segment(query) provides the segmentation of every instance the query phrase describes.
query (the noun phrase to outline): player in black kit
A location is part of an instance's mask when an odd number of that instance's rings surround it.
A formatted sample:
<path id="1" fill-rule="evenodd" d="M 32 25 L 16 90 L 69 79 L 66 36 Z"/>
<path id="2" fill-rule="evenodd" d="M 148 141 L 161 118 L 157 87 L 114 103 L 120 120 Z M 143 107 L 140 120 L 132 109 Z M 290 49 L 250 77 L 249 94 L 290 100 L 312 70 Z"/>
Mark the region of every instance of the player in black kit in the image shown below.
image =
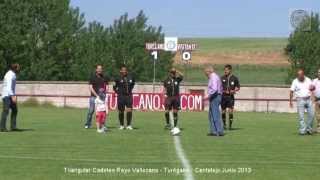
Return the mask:
<path id="1" fill-rule="evenodd" d="M 224 124 L 224 129 L 226 129 L 226 119 L 227 111 L 229 114 L 229 127 L 230 131 L 232 129 L 233 117 L 233 113 L 235 101 L 235 97 L 233 96 L 237 93 L 236 92 L 240 90 L 240 84 L 238 78 L 232 74 L 232 66 L 230 65 L 225 65 L 224 70 L 224 74 L 221 78 L 223 88 L 223 92 L 221 104 L 222 114 L 223 126 Z"/>
<path id="2" fill-rule="evenodd" d="M 131 125 L 132 121 L 132 106 L 133 102 L 132 91 L 134 87 L 135 83 L 135 79 L 130 75 L 128 74 L 127 67 L 123 65 L 120 69 L 120 77 L 116 78 L 115 79 L 115 84 L 113 87 L 114 91 L 117 93 L 118 109 L 119 113 L 118 115 L 120 124 L 120 128 L 118 129 L 122 130 L 125 128 L 124 123 L 124 112 L 126 109 L 126 118 L 127 120 L 126 129 L 131 130 L 133 129 Z"/>
<path id="3" fill-rule="evenodd" d="M 180 98 L 179 94 L 180 84 L 183 79 L 183 74 L 175 69 L 176 68 L 172 68 L 170 69 L 168 78 L 165 79 L 163 83 L 165 100 L 165 113 L 166 125 L 166 129 L 171 129 L 169 118 L 169 113 L 172 109 L 173 111 L 174 126 L 172 130 L 172 134 L 177 135 L 180 131 L 178 127 L 177 128 L 178 120 L 178 112 L 180 104 Z"/>

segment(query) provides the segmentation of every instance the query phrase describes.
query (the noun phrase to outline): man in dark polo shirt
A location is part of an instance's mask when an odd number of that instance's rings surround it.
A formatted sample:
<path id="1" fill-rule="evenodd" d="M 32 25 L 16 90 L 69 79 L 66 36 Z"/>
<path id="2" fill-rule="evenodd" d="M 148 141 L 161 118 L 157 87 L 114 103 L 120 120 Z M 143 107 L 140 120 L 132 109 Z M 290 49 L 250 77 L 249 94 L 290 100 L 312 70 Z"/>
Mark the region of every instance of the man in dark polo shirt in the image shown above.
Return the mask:
<path id="1" fill-rule="evenodd" d="M 118 114 L 120 125 L 120 130 L 126 129 L 131 130 L 133 129 L 131 125 L 132 121 L 132 110 L 133 100 L 132 91 L 133 89 L 135 84 L 135 80 L 133 76 L 129 74 L 126 66 L 122 65 L 120 69 L 120 77 L 114 79 L 115 83 L 113 87 L 114 90 L 117 94 L 118 110 Z M 126 115 L 127 123 L 125 127 L 124 120 L 124 112 L 126 109 Z"/>
<path id="2" fill-rule="evenodd" d="M 180 132 L 179 128 L 177 127 L 178 121 L 178 112 L 180 104 L 180 98 L 179 94 L 180 84 L 183 79 L 183 74 L 175 69 L 176 68 L 172 68 L 169 72 L 169 74 L 168 78 L 164 80 L 163 84 L 164 88 L 165 104 L 165 114 L 166 124 L 165 128 L 167 129 L 171 129 L 171 127 L 169 119 L 169 113 L 172 109 L 173 112 L 174 126 L 172 130 L 172 134 L 175 135 L 179 134 Z"/>
<path id="3" fill-rule="evenodd" d="M 95 110 L 95 100 L 98 96 L 99 89 L 105 89 L 105 93 L 106 91 L 107 93 L 108 87 L 109 78 L 103 74 L 103 68 L 100 64 L 96 66 L 96 72 L 92 76 L 89 81 L 89 88 L 91 95 L 89 101 L 89 110 L 87 114 L 87 119 L 85 124 L 85 128 L 87 129 L 91 127 L 92 117 Z"/>
<path id="4" fill-rule="evenodd" d="M 238 78 L 232 74 L 232 66 L 230 65 L 225 65 L 224 70 L 224 74 L 221 78 L 223 88 L 223 92 L 221 104 L 222 113 L 222 117 L 224 128 L 225 130 L 226 128 L 226 119 L 227 111 L 229 114 L 229 128 L 231 131 L 232 127 L 233 119 L 233 114 L 235 99 L 234 94 L 235 96 L 236 92 L 240 90 L 240 84 Z"/>

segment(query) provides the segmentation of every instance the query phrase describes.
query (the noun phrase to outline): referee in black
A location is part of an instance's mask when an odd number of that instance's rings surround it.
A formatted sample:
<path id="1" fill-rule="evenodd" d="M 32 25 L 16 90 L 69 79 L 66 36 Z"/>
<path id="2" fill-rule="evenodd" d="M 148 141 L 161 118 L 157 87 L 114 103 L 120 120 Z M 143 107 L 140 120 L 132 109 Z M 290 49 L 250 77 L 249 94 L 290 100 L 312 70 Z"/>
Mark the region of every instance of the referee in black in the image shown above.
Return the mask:
<path id="1" fill-rule="evenodd" d="M 228 111 L 229 115 L 229 130 L 233 129 L 232 128 L 233 118 L 233 114 L 235 99 L 234 94 L 235 96 L 236 92 L 240 90 L 240 85 L 239 80 L 236 76 L 232 74 L 232 66 L 228 64 L 229 65 L 225 65 L 224 70 L 224 74 L 221 78 L 223 88 L 223 92 L 221 104 L 222 113 L 222 117 L 224 128 L 225 130 L 226 128 L 226 114 Z"/>
<path id="2" fill-rule="evenodd" d="M 174 126 L 172 130 L 175 131 L 173 134 L 176 134 L 180 132 L 180 131 L 177 126 L 178 122 L 178 112 L 180 104 L 180 99 L 179 94 L 180 84 L 183 79 L 183 74 L 175 69 L 176 68 L 171 68 L 169 72 L 169 76 L 165 79 L 163 83 L 164 91 L 163 91 L 165 98 L 165 114 L 166 124 L 165 128 L 167 129 L 171 129 L 171 127 L 169 119 L 169 112 L 173 109 Z"/>
<path id="3" fill-rule="evenodd" d="M 122 65 L 120 69 L 120 77 L 116 78 L 115 79 L 115 83 L 113 87 L 114 90 L 117 95 L 118 107 L 118 114 L 120 125 L 120 130 L 126 129 L 131 130 L 133 129 L 131 125 L 132 121 L 132 108 L 133 102 L 132 91 L 134 87 L 135 83 L 135 80 L 132 75 L 128 74 L 127 66 L 123 65 Z M 124 120 L 124 112 L 126 109 L 126 115 L 127 123 L 125 127 Z"/>

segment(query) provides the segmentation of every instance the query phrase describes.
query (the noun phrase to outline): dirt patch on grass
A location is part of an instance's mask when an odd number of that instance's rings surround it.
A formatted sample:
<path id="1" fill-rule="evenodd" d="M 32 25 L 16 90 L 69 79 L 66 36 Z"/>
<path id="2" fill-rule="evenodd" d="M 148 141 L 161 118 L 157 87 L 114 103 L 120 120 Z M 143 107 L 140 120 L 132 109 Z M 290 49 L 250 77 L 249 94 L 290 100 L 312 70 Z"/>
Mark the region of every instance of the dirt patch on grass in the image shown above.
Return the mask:
<path id="1" fill-rule="evenodd" d="M 239 52 L 211 53 L 207 53 L 193 52 L 192 55 L 192 59 L 191 64 L 199 65 L 204 64 L 249 64 L 256 65 L 278 65 L 285 66 L 289 65 L 288 58 L 288 57 L 281 52 Z M 175 63 L 180 64 L 182 63 L 181 53 L 177 53 L 175 57 Z"/>

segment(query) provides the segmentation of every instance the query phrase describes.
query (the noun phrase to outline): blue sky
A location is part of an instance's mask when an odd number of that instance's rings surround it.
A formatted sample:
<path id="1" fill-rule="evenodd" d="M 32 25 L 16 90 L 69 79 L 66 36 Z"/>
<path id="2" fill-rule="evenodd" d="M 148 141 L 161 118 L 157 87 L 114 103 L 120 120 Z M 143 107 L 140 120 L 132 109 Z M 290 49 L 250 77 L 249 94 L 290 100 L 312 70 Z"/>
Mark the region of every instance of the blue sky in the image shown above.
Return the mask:
<path id="1" fill-rule="evenodd" d="M 100 22 L 105 25 L 113 24 L 113 20 L 126 12 L 132 17 L 136 16 L 139 11 L 142 9 L 149 18 L 148 23 L 152 25 L 161 25 L 167 36 L 190 37 L 287 37 L 290 32 L 289 14 L 292 9 L 307 9 L 316 12 L 320 12 L 320 0 L 270 0 L 266 1 L 260 0 L 172 0 L 119 0 L 113 1 L 109 0 L 71 0 L 72 6 L 79 7 L 81 12 L 85 13 L 86 20 L 91 21 L 95 20 Z"/>

